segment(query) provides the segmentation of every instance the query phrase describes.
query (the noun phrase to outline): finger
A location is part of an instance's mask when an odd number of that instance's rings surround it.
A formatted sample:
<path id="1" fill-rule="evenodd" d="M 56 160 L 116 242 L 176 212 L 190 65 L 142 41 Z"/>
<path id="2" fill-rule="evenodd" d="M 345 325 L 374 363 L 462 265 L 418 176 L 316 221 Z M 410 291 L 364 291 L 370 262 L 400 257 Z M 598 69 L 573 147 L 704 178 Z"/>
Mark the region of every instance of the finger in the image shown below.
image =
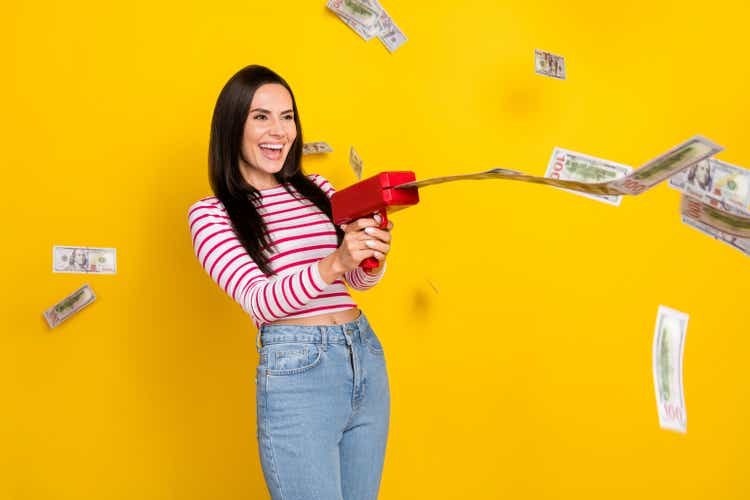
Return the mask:
<path id="1" fill-rule="evenodd" d="M 369 250 L 365 250 L 355 253 L 357 254 L 352 256 L 354 260 L 361 263 L 365 259 L 372 257 L 376 259 L 382 263 L 386 258 L 386 254 L 383 253 L 376 250 L 371 250 L 367 249 Z"/>
<path id="2" fill-rule="evenodd" d="M 390 251 L 390 245 L 376 240 L 369 239 L 364 242 L 365 246 L 370 249 L 379 251 L 386 254 Z"/>
<path id="3" fill-rule="evenodd" d="M 387 242 L 391 242 L 391 235 L 388 231 L 372 227 L 367 227 L 362 231 L 371 237 L 376 238 L 382 241 Z"/>
<path id="4" fill-rule="evenodd" d="M 381 216 L 378 214 L 374 214 L 373 217 L 378 227 L 380 228 L 382 220 Z M 386 228 L 381 228 L 382 229 L 390 230 L 393 226 L 393 223 L 389 220 Z"/>
<path id="5" fill-rule="evenodd" d="M 356 226 L 357 230 L 361 230 L 367 227 L 376 227 L 380 225 L 372 218 L 361 218 L 353 222 L 351 226 Z"/>

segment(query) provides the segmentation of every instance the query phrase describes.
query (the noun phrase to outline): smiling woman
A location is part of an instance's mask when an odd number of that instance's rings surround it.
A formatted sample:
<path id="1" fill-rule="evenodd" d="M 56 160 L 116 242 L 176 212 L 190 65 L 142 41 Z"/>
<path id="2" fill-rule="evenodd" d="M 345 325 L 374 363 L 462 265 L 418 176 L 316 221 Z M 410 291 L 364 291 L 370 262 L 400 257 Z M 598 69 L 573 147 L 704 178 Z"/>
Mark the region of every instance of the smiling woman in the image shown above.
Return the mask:
<path id="1" fill-rule="evenodd" d="M 321 175 L 305 175 L 301 170 L 302 134 L 294 96 L 288 84 L 270 69 L 260 66 L 248 66 L 233 76 L 220 93 L 213 116 L 209 152 L 209 178 L 215 196 L 199 200 L 189 210 L 188 217 L 196 256 L 210 277 L 250 315 L 258 329 L 257 344 L 259 352 L 256 394 L 259 450 L 266 483 L 273 499 L 377 499 L 386 446 L 390 409 L 390 391 L 382 346 L 345 286 L 365 291 L 380 281 L 385 269 L 385 258 L 390 249 L 392 224 L 381 230 L 375 218 L 362 218 L 339 229 L 332 224 L 330 196 L 336 191 Z M 361 269 L 361 261 L 374 256 L 381 265 L 371 273 Z"/>

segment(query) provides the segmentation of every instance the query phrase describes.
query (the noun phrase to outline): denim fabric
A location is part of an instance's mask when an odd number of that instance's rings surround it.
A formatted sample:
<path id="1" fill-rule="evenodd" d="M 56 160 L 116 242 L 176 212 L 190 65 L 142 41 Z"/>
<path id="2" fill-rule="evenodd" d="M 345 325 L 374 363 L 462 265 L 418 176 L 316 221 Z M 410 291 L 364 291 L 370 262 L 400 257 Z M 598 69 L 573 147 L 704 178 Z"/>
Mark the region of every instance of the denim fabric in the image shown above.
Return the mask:
<path id="1" fill-rule="evenodd" d="M 256 381 L 257 433 L 261 462 L 266 484 L 273 500 L 364 500 L 377 499 L 385 453 L 390 415 L 390 393 L 383 348 L 363 313 L 355 321 L 333 326 L 263 325 L 258 333 L 259 362 Z"/>

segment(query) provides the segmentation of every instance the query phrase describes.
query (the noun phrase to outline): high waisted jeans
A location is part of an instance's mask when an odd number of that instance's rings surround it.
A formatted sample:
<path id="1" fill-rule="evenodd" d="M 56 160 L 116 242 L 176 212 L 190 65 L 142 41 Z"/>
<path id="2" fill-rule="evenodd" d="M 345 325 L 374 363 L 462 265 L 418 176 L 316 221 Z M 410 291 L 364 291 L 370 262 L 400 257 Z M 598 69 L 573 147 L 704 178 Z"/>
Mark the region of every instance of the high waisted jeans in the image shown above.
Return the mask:
<path id="1" fill-rule="evenodd" d="M 390 410 L 390 394 L 383 348 L 365 317 L 363 313 L 355 320 L 344 324 L 331 326 L 263 325 L 258 333 L 259 362 L 256 381 L 257 433 L 261 462 L 266 483 L 273 500 L 368 500 L 377 498 L 386 447 Z"/>

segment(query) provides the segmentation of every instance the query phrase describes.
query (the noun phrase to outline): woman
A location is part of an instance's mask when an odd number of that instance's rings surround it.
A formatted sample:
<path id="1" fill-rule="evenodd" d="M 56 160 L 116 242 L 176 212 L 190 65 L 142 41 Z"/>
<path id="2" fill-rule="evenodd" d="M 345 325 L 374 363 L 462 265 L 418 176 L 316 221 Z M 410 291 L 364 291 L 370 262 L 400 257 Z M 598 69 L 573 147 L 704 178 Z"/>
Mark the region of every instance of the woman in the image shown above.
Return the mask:
<path id="1" fill-rule="evenodd" d="M 279 75 L 262 66 L 247 66 L 232 77 L 220 93 L 213 114 L 209 151 L 209 175 L 214 197 L 204 198 L 190 207 L 189 220 L 196 256 L 214 281 L 250 314 L 258 330 L 259 361 L 256 380 L 257 436 L 264 477 L 272 499 L 357 500 L 377 498 L 386 445 L 390 407 L 390 394 L 383 350 L 377 337 L 347 291 L 344 281 L 355 290 L 367 290 L 382 278 L 391 241 L 390 228 L 379 230 L 376 218 L 363 218 L 338 228 L 332 224 L 330 198 L 335 189 L 320 175 L 305 176 L 301 170 L 302 134 L 295 99 L 289 86 Z M 367 257 L 375 257 L 381 265 L 369 273 L 358 266 Z"/>

